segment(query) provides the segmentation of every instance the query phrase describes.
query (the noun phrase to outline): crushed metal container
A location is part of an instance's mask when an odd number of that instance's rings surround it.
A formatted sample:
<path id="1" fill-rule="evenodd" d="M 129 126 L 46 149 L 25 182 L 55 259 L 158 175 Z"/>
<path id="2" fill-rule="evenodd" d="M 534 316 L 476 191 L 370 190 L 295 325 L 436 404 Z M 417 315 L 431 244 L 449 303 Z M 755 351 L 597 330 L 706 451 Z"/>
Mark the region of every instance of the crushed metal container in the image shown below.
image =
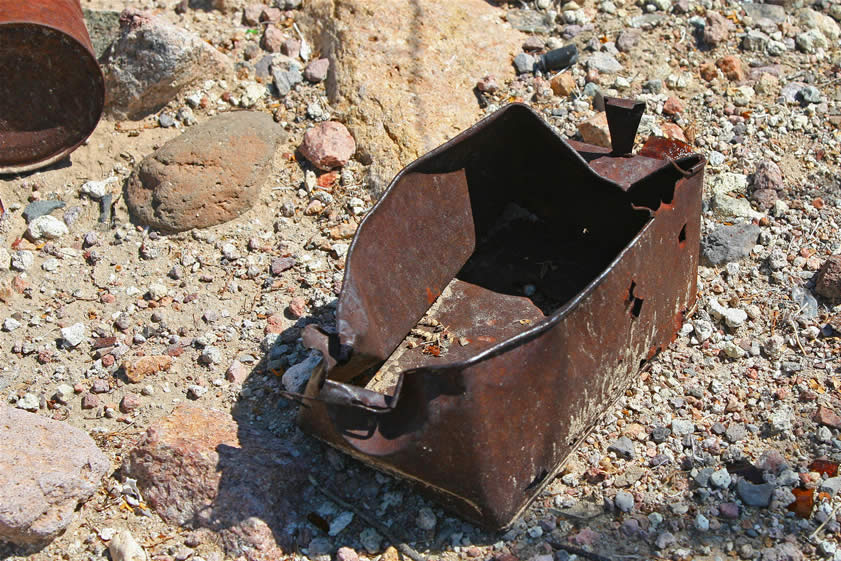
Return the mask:
<path id="1" fill-rule="evenodd" d="M 62 159 L 78 147 L 94 130 L 102 114 L 105 94 L 104 79 L 95 57 L 84 21 L 79 0 L 0 0 L 0 100 L 0 173 L 19 173 L 40 168 Z"/>
<path id="2" fill-rule="evenodd" d="M 704 158 L 680 142 L 652 137 L 637 155 L 629 155 L 645 104 L 617 99 L 606 100 L 613 150 L 562 139 L 527 105 L 510 104 L 402 170 L 359 227 L 348 254 L 335 331 L 308 325 L 303 336 L 306 346 L 320 350 L 324 358 L 306 386 L 298 421 L 304 430 L 373 467 L 413 481 L 444 506 L 490 531 L 508 527 L 559 471 L 565 461 L 631 383 L 643 365 L 674 339 L 695 299 Z"/>

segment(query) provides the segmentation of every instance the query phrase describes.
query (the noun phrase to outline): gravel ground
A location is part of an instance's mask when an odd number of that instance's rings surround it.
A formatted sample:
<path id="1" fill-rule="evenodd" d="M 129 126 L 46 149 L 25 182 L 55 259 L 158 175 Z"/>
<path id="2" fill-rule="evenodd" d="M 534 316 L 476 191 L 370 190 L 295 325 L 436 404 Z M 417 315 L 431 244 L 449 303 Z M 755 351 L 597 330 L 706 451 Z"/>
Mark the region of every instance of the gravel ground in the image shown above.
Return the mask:
<path id="1" fill-rule="evenodd" d="M 815 292 L 816 273 L 829 257 L 841 253 L 841 178 L 838 171 L 841 61 L 838 38 L 818 38 L 788 5 L 782 23 L 746 14 L 756 7 L 717 0 L 583 3 L 581 7 L 540 0 L 503 5 L 511 21 L 555 11 L 555 22 L 529 48 L 578 44 L 581 60 L 571 68 L 570 96 L 553 92 L 558 76 L 527 72 L 482 97 L 488 113 L 514 99 L 530 104 L 566 137 L 577 138 L 579 124 L 593 117 L 601 94 L 643 99 L 649 107 L 639 134 L 682 134 L 708 159 L 703 222 L 706 263 L 699 271 L 698 306 L 675 343 L 653 360 L 525 515 L 506 533 L 492 536 L 464 523 L 420 497 L 408 483 L 377 474 L 301 435 L 294 425 L 295 405 L 282 399 L 281 371 L 308 358 L 298 336 L 305 323 L 331 324 L 350 236 L 374 199 L 364 182 L 365 166 L 354 159 L 338 173 L 322 173 L 294 155 L 306 129 L 331 116 L 323 84 L 301 83 L 284 97 L 261 96 L 250 108 L 272 113 L 289 133 L 282 162 L 253 210 L 225 225 L 166 236 L 131 223 L 123 200 L 116 201 L 113 227 L 98 223 L 99 206 L 83 189 L 84 181 L 127 177 L 136 162 L 183 127 L 187 110 L 199 121 L 240 102 L 254 78 L 246 59 L 255 39 L 240 22 L 241 16 L 191 10 L 176 15 L 172 2 L 137 2 L 200 34 L 242 64 L 236 84 L 209 82 L 141 122 L 103 121 L 91 141 L 78 152 L 81 169 L 53 171 L 0 180 L 6 212 L 0 224 L 0 263 L 17 294 L 2 309 L 0 396 L 6 403 L 81 427 L 95 439 L 116 470 L 82 507 L 66 533 L 42 549 L 0 545 L 3 559 L 105 559 L 112 529 L 129 529 L 151 559 L 223 559 L 226 554 L 218 542 L 166 524 L 153 512 L 121 501 L 119 466 L 125 453 L 148 426 L 188 399 L 206 408 L 234 409 L 241 418 L 296 443 L 322 467 L 324 478 L 340 476 L 340 494 L 367 509 L 429 559 L 841 559 L 837 493 L 841 480 L 814 460 L 840 461 L 841 308 Z M 340 558 L 397 559 L 397 553 L 357 516 L 344 531 L 328 538 L 317 524 L 299 521 L 295 559 L 329 558 L 341 546 Z M 56 213 L 55 240 L 26 241 L 23 211 L 32 200 L 66 202 Z M 173 366 L 138 385 L 125 383 L 120 368 L 144 355 L 173 355 Z M 813 510 L 789 511 L 799 489 L 818 489 Z M 329 523 L 346 512 L 324 498 L 313 507 Z M 713 244 L 714 232 L 733 223 L 741 234 Z M 817 2 L 813 10 L 841 18 L 838 4 Z M 283 335 L 274 351 L 264 332 L 271 322 Z M 119 9 L 122 3 L 98 0 L 85 7 Z M 570 545 L 602 556 L 568 553 Z M 307 181 L 323 186 L 316 198 Z"/>

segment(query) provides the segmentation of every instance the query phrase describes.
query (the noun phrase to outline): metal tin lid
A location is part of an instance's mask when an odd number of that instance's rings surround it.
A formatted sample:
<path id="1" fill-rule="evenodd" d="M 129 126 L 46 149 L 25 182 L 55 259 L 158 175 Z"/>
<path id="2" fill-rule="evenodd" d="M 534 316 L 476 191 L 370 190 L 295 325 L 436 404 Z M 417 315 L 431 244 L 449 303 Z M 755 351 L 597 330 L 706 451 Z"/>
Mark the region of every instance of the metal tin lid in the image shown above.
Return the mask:
<path id="1" fill-rule="evenodd" d="M 62 159 L 83 143 L 95 128 L 102 114 L 105 95 L 104 79 L 93 52 L 78 0 L 0 0 L 0 83 L 0 173 L 18 173 L 41 168 Z"/>

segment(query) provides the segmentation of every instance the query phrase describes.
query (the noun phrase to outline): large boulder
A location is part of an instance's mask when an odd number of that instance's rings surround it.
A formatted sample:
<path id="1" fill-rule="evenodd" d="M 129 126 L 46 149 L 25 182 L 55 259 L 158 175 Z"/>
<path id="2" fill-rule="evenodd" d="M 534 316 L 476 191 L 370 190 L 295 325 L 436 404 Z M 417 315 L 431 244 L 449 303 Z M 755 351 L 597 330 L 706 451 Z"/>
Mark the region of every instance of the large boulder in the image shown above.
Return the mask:
<path id="1" fill-rule="evenodd" d="M 161 17 L 127 8 L 120 15 L 121 35 L 109 48 L 103 68 L 106 81 L 106 109 L 115 116 L 122 118 L 139 119 L 160 109 L 185 89 L 211 77 L 219 80 L 233 76 L 233 65 L 229 58 L 193 33 L 173 25 Z"/>
<path id="2" fill-rule="evenodd" d="M 238 422 L 229 413 L 182 403 L 167 417 L 152 425 L 128 455 L 123 467 L 124 474 L 137 479 L 144 498 L 167 523 L 211 529 L 220 533 L 228 553 L 235 557 L 245 553 L 248 559 L 276 559 L 282 557 L 283 549 L 292 546 L 292 537 L 280 531 L 306 514 L 306 497 L 313 492 L 307 480 L 308 466 L 294 443 Z"/>
<path id="3" fill-rule="evenodd" d="M 474 123 L 481 115 L 473 90 L 478 79 L 493 73 L 499 81 L 515 76 L 511 62 L 526 36 L 502 20 L 503 11 L 484 0 L 396 0 L 385 5 L 367 0 L 315 0 L 309 5 L 320 31 L 320 51 L 331 60 L 327 83 L 328 97 L 357 141 L 361 161 L 373 163 L 369 169 L 369 183 L 376 193 L 384 188 L 400 168 Z"/>
<path id="4" fill-rule="evenodd" d="M 250 209 L 258 198 L 260 189 L 268 178 L 277 144 L 285 138 L 285 132 L 268 114 L 257 112 L 234 112 L 218 115 L 174 138 L 142 161 L 127 182 L 126 199 L 132 215 L 141 223 L 165 232 L 173 232 L 212 226 L 229 221 Z"/>
<path id="5" fill-rule="evenodd" d="M 110 462 L 86 433 L 67 424 L 0 404 L 0 511 L 0 539 L 19 544 L 41 543 L 54 538 L 70 524 L 78 505 L 89 498 L 99 487 L 102 478 L 110 467 Z"/>

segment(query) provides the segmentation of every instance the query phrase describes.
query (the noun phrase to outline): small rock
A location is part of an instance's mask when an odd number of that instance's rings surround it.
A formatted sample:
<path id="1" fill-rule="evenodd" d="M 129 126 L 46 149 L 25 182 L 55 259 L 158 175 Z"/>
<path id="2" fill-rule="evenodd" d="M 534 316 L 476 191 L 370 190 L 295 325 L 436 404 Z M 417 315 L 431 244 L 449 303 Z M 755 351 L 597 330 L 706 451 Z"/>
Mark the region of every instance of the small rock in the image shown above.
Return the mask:
<path id="1" fill-rule="evenodd" d="M 727 429 L 725 433 L 726 438 L 729 442 L 734 443 L 744 439 L 746 437 L 747 433 L 746 429 L 744 425 L 740 423 L 732 423 Z"/>
<path id="2" fill-rule="evenodd" d="M 769 507 L 775 487 L 773 483 L 757 484 L 751 483 L 741 478 L 737 483 L 736 489 L 739 496 L 744 503 L 749 506 L 762 507 Z"/>
<path id="3" fill-rule="evenodd" d="M 67 384 L 61 384 L 57 386 L 56 391 L 53 397 L 56 401 L 62 404 L 66 405 L 75 394 L 73 387 Z"/>
<path id="4" fill-rule="evenodd" d="M 213 365 L 220 364 L 223 358 L 223 354 L 221 350 L 217 347 L 211 345 L 207 345 L 203 350 L 199 358 L 199 363 L 207 365 Z"/>
<path id="5" fill-rule="evenodd" d="M 41 416 L 0 405 L 0 464 L 4 465 L 0 473 L 0 540 L 19 544 L 42 543 L 55 537 L 73 521 L 77 507 L 100 488 L 102 478 L 110 467 L 110 462 L 86 433 L 63 422 L 54 421 Z"/>
<path id="6" fill-rule="evenodd" d="M 35 394 L 27 392 L 21 398 L 17 400 L 16 404 L 15 404 L 17 408 L 27 411 L 36 412 L 40 407 L 40 400 Z"/>
<path id="7" fill-rule="evenodd" d="M 74 348 L 86 339 L 87 331 L 85 325 L 81 322 L 61 329 L 60 331 L 63 342 L 66 347 Z"/>
<path id="8" fill-rule="evenodd" d="M 323 170 L 328 170 L 346 165 L 356 151 L 355 141 L 347 129 L 340 123 L 332 121 L 327 121 L 317 125 L 306 132 L 300 148 L 301 154 L 315 166 Z"/>
<path id="9" fill-rule="evenodd" d="M 138 544 L 128 530 L 122 530 L 110 540 L 108 548 L 112 561 L 146 561 L 146 554 L 142 547 Z"/>
<path id="10" fill-rule="evenodd" d="M 728 40 L 733 24 L 726 17 L 715 11 L 708 11 L 703 31 L 703 38 L 704 42 L 713 47 L 720 45 Z"/>
<path id="11" fill-rule="evenodd" d="M 664 549 L 676 543 L 676 539 L 674 535 L 668 531 L 664 531 L 659 534 L 655 540 L 655 544 L 658 549 Z"/>
<path id="12" fill-rule="evenodd" d="M 490 75 L 487 75 L 477 81 L 476 88 L 480 91 L 486 93 L 493 93 L 497 91 L 499 87 L 497 82 L 494 76 Z"/>
<path id="13" fill-rule="evenodd" d="M 608 451 L 611 451 L 617 454 L 617 456 L 627 459 L 633 459 L 635 456 L 635 444 L 627 437 L 623 436 L 609 446 Z"/>
<path id="14" fill-rule="evenodd" d="M 815 292 L 824 297 L 832 301 L 836 301 L 841 300 L 841 255 L 834 255 L 829 257 L 819 270 L 816 279 Z"/>
<path id="15" fill-rule="evenodd" d="M 819 406 L 813 418 L 815 422 L 835 429 L 841 429 L 841 416 L 837 415 L 833 410 L 825 406 Z"/>
<path id="16" fill-rule="evenodd" d="M 729 80 L 739 82 L 743 81 L 745 78 L 745 74 L 741 60 L 737 56 L 729 55 L 719 59 L 716 63 L 716 65 Z"/>
<path id="17" fill-rule="evenodd" d="M 617 61 L 615 57 L 605 52 L 596 52 L 587 61 L 587 65 L 588 69 L 593 69 L 603 74 L 612 74 L 620 72 L 623 70 L 623 66 Z"/>
<path id="18" fill-rule="evenodd" d="M 422 530 L 429 531 L 434 530 L 437 523 L 437 518 L 431 509 L 427 508 L 421 508 L 416 518 L 416 526 Z"/>
<path id="19" fill-rule="evenodd" d="M 607 148 L 611 148 L 611 142 L 609 129 L 605 112 L 599 112 L 594 116 L 582 122 L 578 127 L 578 131 L 584 141 L 590 144 Z"/>
<path id="20" fill-rule="evenodd" d="M 285 389 L 290 392 L 296 393 L 300 391 L 304 385 L 309 379 L 313 371 L 321 361 L 320 353 L 313 352 L 303 361 L 287 369 L 283 375 L 281 381 Z"/>
<path id="21" fill-rule="evenodd" d="M 841 488 L 841 477 L 830 477 L 822 481 L 819 486 L 819 491 L 829 493 L 833 498 L 838 492 Z"/>
<path id="22" fill-rule="evenodd" d="M 137 395 L 133 394 L 128 394 L 124 396 L 119 405 L 120 410 L 124 413 L 129 413 L 135 410 L 140 407 L 142 403 L 140 399 Z"/>
<path id="23" fill-rule="evenodd" d="M 712 487 L 720 489 L 726 489 L 731 485 L 732 479 L 729 473 L 726 469 L 722 468 L 713 472 L 710 476 L 709 482 Z"/>
<path id="24" fill-rule="evenodd" d="M 108 381 L 104 379 L 98 378 L 93 381 L 90 391 L 95 394 L 102 394 L 107 393 L 111 391 L 111 387 Z"/>
<path id="25" fill-rule="evenodd" d="M 732 225 L 719 225 L 708 235 L 703 238 L 701 244 L 702 256 L 705 262 L 713 266 L 719 266 L 732 262 L 737 262 L 749 256 L 751 251 L 755 245 L 760 232 L 760 227 L 752 224 L 739 223 Z"/>
<path id="26" fill-rule="evenodd" d="M 526 53 L 519 53 L 514 59 L 513 63 L 518 74 L 524 74 L 533 72 L 538 60 L 530 54 Z"/>
<path id="27" fill-rule="evenodd" d="M 320 58 L 312 61 L 307 65 L 303 73 L 303 77 L 310 82 L 317 83 L 326 79 L 329 69 L 329 59 L 325 58 Z"/>
<path id="28" fill-rule="evenodd" d="M 173 365 L 173 357 L 166 355 L 151 355 L 138 358 L 134 363 L 127 361 L 123 363 L 122 368 L 124 369 L 127 380 L 131 383 L 139 383 L 146 377 L 155 373 L 168 370 Z"/>
<path id="29" fill-rule="evenodd" d="M 22 215 L 27 223 L 27 224 L 35 219 L 49 214 L 57 209 L 62 208 L 67 204 L 62 201 L 54 200 L 37 200 L 28 204 L 23 210 Z"/>
<path id="30" fill-rule="evenodd" d="M 226 378 L 229 382 L 241 385 L 246 379 L 248 375 L 248 370 L 246 366 L 238 360 L 234 360 L 226 372 Z"/>
<path id="31" fill-rule="evenodd" d="M 356 551 L 349 547 L 342 547 L 337 550 L 336 556 L 336 561 L 359 561 L 359 557 Z"/>
<path id="32" fill-rule="evenodd" d="M 563 97 L 567 97 L 576 91 L 577 86 L 576 82 L 571 72 L 562 72 L 550 80 L 550 85 L 555 95 Z"/>
<path id="33" fill-rule="evenodd" d="M 673 419 L 671 425 L 671 432 L 677 436 L 683 436 L 694 433 L 695 428 L 693 421 L 683 419 Z"/>
<path id="34" fill-rule="evenodd" d="M 724 518 L 731 519 L 739 519 L 739 506 L 734 503 L 722 503 L 718 507 L 720 515 Z"/>
<path id="35" fill-rule="evenodd" d="M 27 232 L 33 240 L 48 239 L 57 239 L 68 233 L 68 228 L 66 224 L 57 218 L 50 215 L 44 215 L 33 219 L 29 224 Z"/>
<path id="36" fill-rule="evenodd" d="M 632 511 L 635 503 L 634 498 L 632 494 L 625 491 L 619 491 L 614 498 L 614 503 L 619 510 L 627 513 Z"/>
<path id="37" fill-rule="evenodd" d="M 630 52 L 638 43 L 642 35 L 641 31 L 637 29 L 624 29 L 619 35 L 616 40 L 616 48 L 621 52 Z"/>

